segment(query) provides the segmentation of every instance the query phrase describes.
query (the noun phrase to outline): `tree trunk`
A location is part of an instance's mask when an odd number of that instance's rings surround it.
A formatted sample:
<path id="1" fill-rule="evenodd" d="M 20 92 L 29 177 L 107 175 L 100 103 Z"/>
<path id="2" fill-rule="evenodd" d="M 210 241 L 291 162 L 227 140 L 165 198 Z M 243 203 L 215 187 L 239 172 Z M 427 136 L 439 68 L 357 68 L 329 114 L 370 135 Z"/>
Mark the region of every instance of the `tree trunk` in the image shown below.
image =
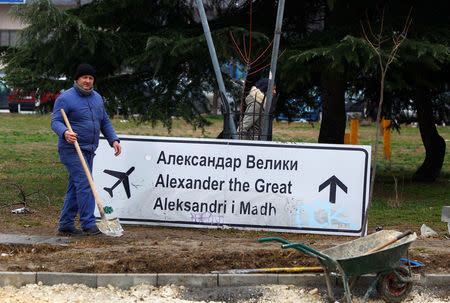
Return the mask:
<path id="1" fill-rule="evenodd" d="M 344 77 L 336 73 L 330 73 L 322 78 L 322 112 L 323 110 L 322 120 L 318 142 L 321 143 L 344 144 L 344 139 L 346 122 L 345 105 L 345 81 L 340 79 Z"/>
<path id="2" fill-rule="evenodd" d="M 418 170 L 414 173 L 413 178 L 414 181 L 434 181 L 440 174 L 444 159 L 446 149 L 446 145 L 445 141 L 438 133 L 434 122 L 432 110 L 432 105 L 430 97 L 426 95 L 426 90 L 423 88 L 416 88 L 416 98 L 415 102 L 417 109 L 417 114 L 421 136 L 426 152 L 425 160 Z"/>

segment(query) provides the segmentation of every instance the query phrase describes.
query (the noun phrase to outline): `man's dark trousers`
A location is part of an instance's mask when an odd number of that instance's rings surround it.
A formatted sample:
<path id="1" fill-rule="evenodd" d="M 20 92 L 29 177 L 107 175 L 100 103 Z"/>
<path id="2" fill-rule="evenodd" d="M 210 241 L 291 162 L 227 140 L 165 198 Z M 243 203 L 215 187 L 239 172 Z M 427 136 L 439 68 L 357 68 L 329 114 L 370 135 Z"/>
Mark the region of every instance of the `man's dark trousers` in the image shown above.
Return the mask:
<path id="1" fill-rule="evenodd" d="M 95 204 L 95 200 L 90 187 L 89 182 L 85 173 L 79 157 L 75 149 L 60 149 L 59 154 L 61 162 L 65 165 L 69 173 L 68 184 L 64 204 L 61 211 L 59 225 L 59 229 L 74 227 L 74 219 L 79 211 L 81 228 L 85 230 L 94 225 L 96 220 L 94 214 Z M 82 152 L 90 171 L 92 172 L 93 159 L 96 153 L 85 151 Z"/>

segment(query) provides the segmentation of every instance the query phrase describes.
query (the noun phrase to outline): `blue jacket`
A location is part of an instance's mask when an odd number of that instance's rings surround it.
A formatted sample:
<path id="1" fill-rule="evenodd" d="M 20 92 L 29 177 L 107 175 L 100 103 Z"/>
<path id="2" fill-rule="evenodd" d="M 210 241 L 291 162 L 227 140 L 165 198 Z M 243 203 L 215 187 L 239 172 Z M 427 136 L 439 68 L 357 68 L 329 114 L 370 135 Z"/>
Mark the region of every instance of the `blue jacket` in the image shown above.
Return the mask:
<path id="1" fill-rule="evenodd" d="M 67 128 L 61 113 L 59 109 L 63 108 L 68 118 L 74 132 L 78 134 L 77 140 L 81 149 L 90 152 L 95 152 L 98 146 L 100 133 L 101 131 L 112 147 L 114 141 L 120 141 L 114 131 L 113 127 L 105 110 L 102 97 L 97 92 L 93 91 L 91 95 L 87 96 L 83 96 L 74 87 L 64 92 L 56 99 L 53 111 L 53 117 L 51 123 L 52 130 L 59 136 L 58 145 L 58 149 L 75 149 L 74 144 L 68 143 L 65 139 L 63 135 Z"/>

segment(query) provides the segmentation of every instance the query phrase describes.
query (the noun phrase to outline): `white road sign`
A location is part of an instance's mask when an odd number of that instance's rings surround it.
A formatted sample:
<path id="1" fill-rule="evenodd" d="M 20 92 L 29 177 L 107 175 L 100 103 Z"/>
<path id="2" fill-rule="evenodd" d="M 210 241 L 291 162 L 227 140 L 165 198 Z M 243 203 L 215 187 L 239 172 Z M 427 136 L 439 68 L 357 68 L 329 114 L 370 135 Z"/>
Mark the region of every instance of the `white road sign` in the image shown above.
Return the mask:
<path id="1" fill-rule="evenodd" d="M 112 217 L 118 217 L 121 223 L 210 228 L 230 228 L 357 236 L 362 234 L 361 228 L 368 201 L 371 151 L 369 146 L 318 144 L 303 144 L 230 140 L 175 138 L 140 136 L 121 136 L 122 154 L 116 158 L 106 140 L 102 139 L 94 161 L 94 180 L 103 205 L 112 208 Z"/>

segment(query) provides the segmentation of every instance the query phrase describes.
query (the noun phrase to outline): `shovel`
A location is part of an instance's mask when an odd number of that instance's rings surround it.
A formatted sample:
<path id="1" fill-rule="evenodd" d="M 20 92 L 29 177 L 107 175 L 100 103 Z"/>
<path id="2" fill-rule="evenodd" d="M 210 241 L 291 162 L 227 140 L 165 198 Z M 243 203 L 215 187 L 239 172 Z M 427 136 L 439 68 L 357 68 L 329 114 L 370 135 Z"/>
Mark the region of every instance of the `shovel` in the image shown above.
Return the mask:
<path id="1" fill-rule="evenodd" d="M 369 254 L 380 250 L 397 241 L 411 234 L 412 233 L 411 230 L 407 230 L 407 231 L 384 243 L 366 252 L 366 254 Z"/>
<path id="2" fill-rule="evenodd" d="M 84 169 L 85 173 L 90 185 L 92 192 L 94 196 L 97 207 L 101 216 L 101 220 L 96 222 L 97 226 L 102 233 L 109 236 L 118 237 L 122 236 L 123 229 L 119 222 L 118 218 L 108 220 L 105 215 L 105 213 L 101 203 L 88 167 L 85 161 L 84 157 L 77 141 L 75 141 L 74 144 L 79 157 Z M 66 126 L 72 133 L 73 131 L 66 115 L 64 109 L 61 108 L 61 113 L 64 119 Z"/>

